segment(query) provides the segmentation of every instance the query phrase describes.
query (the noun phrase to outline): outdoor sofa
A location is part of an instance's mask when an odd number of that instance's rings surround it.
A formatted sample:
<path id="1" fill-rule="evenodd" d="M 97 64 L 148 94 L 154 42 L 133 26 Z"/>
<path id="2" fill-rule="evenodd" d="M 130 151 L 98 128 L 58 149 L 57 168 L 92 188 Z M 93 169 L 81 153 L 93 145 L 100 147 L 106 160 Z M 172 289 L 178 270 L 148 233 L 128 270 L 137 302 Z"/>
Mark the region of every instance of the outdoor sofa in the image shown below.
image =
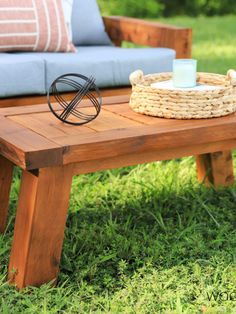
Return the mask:
<path id="1" fill-rule="evenodd" d="M 72 24 L 73 42 L 77 49 L 76 53 L 32 52 L 0 52 L 0 107 L 14 106 L 43 103 L 46 101 L 46 93 L 53 80 L 60 75 L 67 73 L 78 73 L 88 76 L 93 75 L 96 79 L 96 83 L 102 90 L 103 95 L 110 95 L 129 92 L 129 74 L 136 69 L 141 69 L 144 73 L 167 72 L 172 70 L 172 62 L 174 58 L 186 58 L 191 57 L 191 29 L 167 25 L 133 18 L 113 16 L 109 17 L 101 17 L 96 1 L 92 0 L 85 1 L 81 0 L 74 0 L 72 16 Z M 121 48 L 123 41 L 131 42 L 145 47 L 139 48 Z M 69 90 L 63 90 L 70 98 Z"/>

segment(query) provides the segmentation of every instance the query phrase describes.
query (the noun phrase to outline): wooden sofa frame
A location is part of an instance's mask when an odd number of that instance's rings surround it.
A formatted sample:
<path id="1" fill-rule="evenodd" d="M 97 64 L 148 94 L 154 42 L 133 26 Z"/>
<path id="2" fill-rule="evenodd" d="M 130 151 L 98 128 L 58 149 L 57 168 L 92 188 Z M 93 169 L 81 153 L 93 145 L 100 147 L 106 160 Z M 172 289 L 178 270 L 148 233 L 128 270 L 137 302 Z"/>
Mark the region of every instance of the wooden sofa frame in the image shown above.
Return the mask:
<path id="1" fill-rule="evenodd" d="M 109 17 L 103 17 L 105 27 L 111 39 L 116 46 L 121 46 L 123 41 L 127 41 L 139 45 L 154 47 L 165 47 L 175 49 L 177 58 L 191 58 L 192 40 L 192 31 L 190 28 L 178 27 L 161 23 L 146 21 L 140 19 L 117 16 L 111 16 Z M 229 151 L 222 151 L 220 152 L 212 153 L 196 156 L 198 175 L 200 181 L 204 180 L 208 183 L 216 185 L 228 185 L 232 184 L 233 172 L 231 152 Z M 0 99 L 0 107 L 6 107 L 32 105 L 46 102 L 46 96 L 31 96 L 16 97 Z M 115 88 L 103 89 L 101 92 L 103 97 L 108 96 L 113 97 L 121 95 L 128 95 L 132 92 L 130 87 L 121 87 Z M 67 93 L 63 96 L 70 100 L 72 93 Z M 221 169 L 220 173 L 214 169 Z"/>

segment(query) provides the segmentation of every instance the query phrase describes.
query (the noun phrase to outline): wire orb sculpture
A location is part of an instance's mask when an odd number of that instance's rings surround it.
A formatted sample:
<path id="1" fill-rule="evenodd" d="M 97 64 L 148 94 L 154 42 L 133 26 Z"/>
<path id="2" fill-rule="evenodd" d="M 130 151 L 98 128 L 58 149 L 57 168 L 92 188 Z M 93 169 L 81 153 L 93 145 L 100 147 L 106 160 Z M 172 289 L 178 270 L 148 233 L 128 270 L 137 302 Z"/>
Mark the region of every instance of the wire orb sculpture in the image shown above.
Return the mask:
<path id="1" fill-rule="evenodd" d="M 90 122 L 96 118 L 99 114 L 101 109 L 102 99 L 100 92 L 98 88 L 95 83 L 95 78 L 91 76 L 89 78 L 85 76 L 80 74 L 71 73 L 69 74 L 65 74 L 61 76 L 54 80 L 49 89 L 47 95 L 48 104 L 51 111 L 59 120 L 65 123 L 73 125 L 82 125 Z M 72 100 L 67 101 L 60 92 L 60 90 L 65 90 L 65 85 L 67 85 L 69 90 L 73 89 L 76 93 Z M 86 102 L 82 102 L 83 99 Z"/>

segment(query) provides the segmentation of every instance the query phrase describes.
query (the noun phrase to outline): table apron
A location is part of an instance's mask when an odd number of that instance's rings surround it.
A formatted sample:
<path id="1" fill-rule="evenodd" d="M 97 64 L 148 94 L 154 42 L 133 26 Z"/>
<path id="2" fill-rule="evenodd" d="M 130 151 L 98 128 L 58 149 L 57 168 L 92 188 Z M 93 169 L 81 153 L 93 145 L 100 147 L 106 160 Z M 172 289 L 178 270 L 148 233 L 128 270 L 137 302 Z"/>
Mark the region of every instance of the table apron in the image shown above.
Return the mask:
<path id="1" fill-rule="evenodd" d="M 227 140 L 211 143 L 207 143 L 203 144 L 174 148 L 168 148 L 161 150 L 157 150 L 121 155 L 107 158 L 92 160 L 78 162 L 74 161 L 73 173 L 74 175 L 83 174 L 99 171 L 122 167 L 130 166 L 145 163 L 172 159 L 203 154 L 216 152 L 220 151 L 229 150 L 236 148 L 236 139 Z"/>

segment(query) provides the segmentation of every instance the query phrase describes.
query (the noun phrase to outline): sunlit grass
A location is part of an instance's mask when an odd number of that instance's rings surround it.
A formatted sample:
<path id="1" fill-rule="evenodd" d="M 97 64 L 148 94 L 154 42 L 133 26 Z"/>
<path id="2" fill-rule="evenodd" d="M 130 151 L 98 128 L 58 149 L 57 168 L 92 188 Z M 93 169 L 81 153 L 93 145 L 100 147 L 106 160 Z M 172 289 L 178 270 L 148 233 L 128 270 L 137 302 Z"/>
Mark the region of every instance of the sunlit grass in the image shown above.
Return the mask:
<path id="1" fill-rule="evenodd" d="M 193 30 L 193 57 L 198 60 L 198 71 L 211 72 L 225 74 L 229 68 L 236 68 L 236 36 L 235 32 L 236 16 L 226 16 L 224 17 L 199 17 L 194 19 L 186 17 L 178 17 L 162 20 L 168 23 L 191 27 Z"/>

